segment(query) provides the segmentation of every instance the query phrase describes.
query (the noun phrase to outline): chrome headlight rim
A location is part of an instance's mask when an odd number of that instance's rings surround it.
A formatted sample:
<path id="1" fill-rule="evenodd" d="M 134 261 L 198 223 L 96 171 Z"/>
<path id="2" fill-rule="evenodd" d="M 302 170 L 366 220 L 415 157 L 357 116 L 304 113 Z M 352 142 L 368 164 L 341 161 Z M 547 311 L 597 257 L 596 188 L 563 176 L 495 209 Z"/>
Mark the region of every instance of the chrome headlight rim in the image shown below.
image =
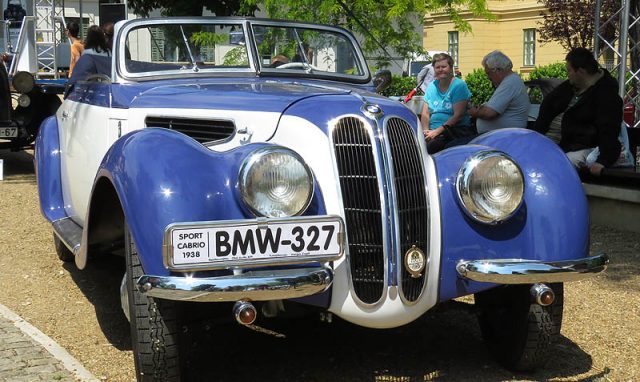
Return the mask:
<path id="1" fill-rule="evenodd" d="M 307 210 L 314 196 L 314 188 L 315 183 L 313 173 L 302 157 L 297 152 L 282 146 L 270 146 L 260 148 L 250 153 L 241 164 L 238 176 L 238 187 L 242 201 L 248 210 L 256 217 L 284 217 L 299 216 Z M 253 205 L 250 201 L 251 197 L 248 192 L 248 187 L 246 187 L 249 177 L 249 172 L 253 166 L 266 156 L 276 153 L 288 155 L 296 159 L 302 166 L 307 176 L 309 189 L 306 199 L 300 208 L 294 213 L 283 216 L 273 216 L 265 213 Z"/>
<path id="2" fill-rule="evenodd" d="M 520 210 L 524 200 L 524 176 L 520 167 L 512 157 L 502 151 L 494 150 L 484 150 L 474 154 L 465 161 L 458 173 L 456 181 L 456 190 L 459 203 L 466 214 L 475 221 L 479 222 L 483 224 L 494 225 L 501 223 L 510 219 Z M 471 194 L 471 186 L 470 181 L 471 175 L 479 166 L 484 160 L 497 157 L 510 161 L 516 169 L 521 185 L 522 192 L 519 196 L 520 199 L 516 206 L 509 212 L 500 216 L 493 216 L 487 213 L 477 206 Z"/>
<path id="3" fill-rule="evenodd" d="M 34 76 L 30 73 L 25 71 L 20 71 L 15 74 L 12 79 L 12 84 L 15 90 L 20 93 L 28 93 L 32 91 L 35 86 L 35 80 Z"/>

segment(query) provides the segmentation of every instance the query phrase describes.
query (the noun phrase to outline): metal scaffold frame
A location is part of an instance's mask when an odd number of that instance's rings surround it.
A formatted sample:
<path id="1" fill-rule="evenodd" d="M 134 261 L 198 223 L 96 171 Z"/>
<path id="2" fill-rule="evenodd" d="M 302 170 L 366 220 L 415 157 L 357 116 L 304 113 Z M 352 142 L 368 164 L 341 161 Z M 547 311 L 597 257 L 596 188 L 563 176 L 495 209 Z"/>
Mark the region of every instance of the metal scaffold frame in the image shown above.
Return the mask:
<path id="1" fill-rule="evenodd" d="M 640 16 L 638 12 L 638 0 L 620 0 L 620 7 L 613 12 L 606 12 L 613 14 L 607 18 L 603 18 L 602 0 L 596 0 L 594 54 L 597 59 L 604 59 L 607 67 L 611 71 L 617 73 L 620 95 L 624 101 L 625 110 L 633 105 L 635 116 L 632 127 L 640 127 L 640 31 Z M 609 36 L 612 28 L 618 32 L 613 37 Z M 607 60 L 611 55 L 614 60 Z"/>
<path id="2" fill-rule="evenodd" d="M 63 6 L 59 0 L 34 0 L 34 14 L 36 17 L 35 31 L 36 35 L 36 53 L 38 70 L 37 77 L 50 77 L 59 78 L 57 63 L 57 47 L 62 41 L 62 34 L 64 30 Z"/>

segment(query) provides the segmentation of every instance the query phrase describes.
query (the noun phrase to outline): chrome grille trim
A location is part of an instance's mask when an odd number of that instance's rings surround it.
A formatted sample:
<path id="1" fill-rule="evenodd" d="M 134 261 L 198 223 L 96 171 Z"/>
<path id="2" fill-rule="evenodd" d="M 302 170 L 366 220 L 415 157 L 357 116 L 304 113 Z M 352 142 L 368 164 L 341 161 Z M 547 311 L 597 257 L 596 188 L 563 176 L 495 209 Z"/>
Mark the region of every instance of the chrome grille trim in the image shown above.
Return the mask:
<path id="1" fill-rule="evenodd" d="M 382 194 L 379 161 L 376 157 L 377 149 L 373 131 L 369 125 L 359 118 L 347 116 L 341 118 L 336 122 L 331 135 L 344 209 L 351 283 L 355 295 L 360 302 L 366 304 L 374 304 L 382 299 L 386 291 L 387 279 L 387 260 L 385 256 L 386 234 L 385 213 L 382 209 L 385 199 Z"/>
<path id="2" fill-rule="evenodd" d="M 395 244 L 398 268 L 400 295 L 406 303 L 415 303 L 423 293 L 426 283 L 426 276 L 429 270 L 429 218 L 428 214 L 427 189 L 423 159 L 415 133 L 407 122 L 397 117 L 386 119 L 385 128 L 388 148 L 391 160 L 390 176 L 393 186 L 395 221 Z M 404 254 L 414 245 L 423 250 L 427 258 L 426 267 L 419 278 L 413 278 L 409 272 L 404 268 Z"/>
<path id="3" fill-rule="evenodd" d="M 233 121 L 227 120 L 212 120 L 177 117 L 167 117 L 147 116 L 145 119 L 145 127 L 160 127 L 178 131 L 194 139 L 202 144 L 214 143 L 229 140 L 235 133 L 235 125 Z"/>

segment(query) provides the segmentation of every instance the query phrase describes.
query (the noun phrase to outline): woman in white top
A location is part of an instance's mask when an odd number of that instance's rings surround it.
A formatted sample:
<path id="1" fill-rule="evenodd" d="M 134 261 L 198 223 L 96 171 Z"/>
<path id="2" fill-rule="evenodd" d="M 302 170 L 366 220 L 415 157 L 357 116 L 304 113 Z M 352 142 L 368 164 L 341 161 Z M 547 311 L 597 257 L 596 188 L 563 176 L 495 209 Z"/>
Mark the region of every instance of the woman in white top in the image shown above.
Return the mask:
<path id="1" fill-rule="evenodd" d="M 98 25 L 93 25 L 88 28 L 87 33 L 84 44 L 84 50 L 82 55 L 89 54 L 105 56 L 110 56 L 110 51 L 103 31 Z"/>

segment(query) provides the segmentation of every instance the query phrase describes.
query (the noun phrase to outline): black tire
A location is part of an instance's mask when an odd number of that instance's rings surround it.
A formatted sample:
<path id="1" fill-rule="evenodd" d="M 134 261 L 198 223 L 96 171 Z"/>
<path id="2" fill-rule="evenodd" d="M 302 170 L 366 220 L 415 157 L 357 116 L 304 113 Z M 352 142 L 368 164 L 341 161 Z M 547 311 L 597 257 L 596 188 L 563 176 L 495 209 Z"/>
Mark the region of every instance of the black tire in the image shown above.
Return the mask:
<path id="1" fill-rule="evenodd" d="M 55 248 L 58 258 L 64 262 L 69 262 L 74 261 L 74 255 L 65 245 L 55 233 L 53 233 L 54 243 Z"/>
<path id="2" fill-rule="evenodd" d="M 562 322 L 563 300 L 563 284 L 548 284 L 553 289 L 556 296 L 555 301 L 552 305 L 544 307 L 532 301 L 530 291 L 531 285 L 512 285 L 499 287 L 475 294 L 476 309 L 482 335 L 490 351 L 499 363 L 511 371 L 531 371 L 544 365 L 549 357 L 552 344 L 556 341 L 559 336 Z"/>
<path id="3" fill-rule="evenodd" d="M 180 381 L 180 369 L 178 339 L 177 307 L 175 301 L 157 299 L 143 295 L 136 287 L 136 280 L 143 275 L 143 271 L 134 241 L 127 225 L 125 223 L 125 246 L 127 289 L 129 301 L 129 307 L 132 344 L 137 380 L 141 382 L 161 381 L 166 382 Z"/>

